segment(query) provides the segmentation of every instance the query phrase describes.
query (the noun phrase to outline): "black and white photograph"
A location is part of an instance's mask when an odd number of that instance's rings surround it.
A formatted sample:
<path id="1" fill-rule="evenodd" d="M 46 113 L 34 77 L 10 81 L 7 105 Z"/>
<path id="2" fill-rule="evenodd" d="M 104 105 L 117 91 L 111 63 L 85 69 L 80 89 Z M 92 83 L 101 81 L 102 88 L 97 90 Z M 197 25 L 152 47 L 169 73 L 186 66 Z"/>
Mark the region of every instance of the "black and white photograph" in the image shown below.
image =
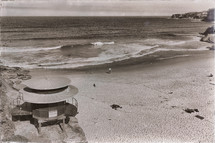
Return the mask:
<path id="1" fill-rule="evenodd" d="M 215 97 L 215 55 L 215 0 L 210 0 L 0 0 L 0 142 L 6 143 L 109 143 L 215 143 L 215 107 L 214 103 Z"/>

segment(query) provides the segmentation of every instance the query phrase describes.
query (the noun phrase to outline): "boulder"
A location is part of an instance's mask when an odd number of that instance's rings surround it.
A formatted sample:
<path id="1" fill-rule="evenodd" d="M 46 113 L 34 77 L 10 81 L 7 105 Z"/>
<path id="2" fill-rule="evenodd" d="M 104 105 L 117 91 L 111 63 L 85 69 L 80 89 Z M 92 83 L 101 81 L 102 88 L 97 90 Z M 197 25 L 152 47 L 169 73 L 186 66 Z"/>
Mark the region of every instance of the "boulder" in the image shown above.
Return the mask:
<path id="1" fill-rule="evenodd" d="M 23 76 L 18 76 L 18 79 L 26 80 L 31 79 L 31 75 L 21 75 Z"/>
<path id="2" fill-rule="evenodd" d="M 116 109 L 121 108 L 123 108 L 121 106 L 116 104 L 113 104 L 111 105 L 112 109 L 118 110 Z"/>
<path id="3" fill-rule="evenodd" d="M 215 45 L 211 46 L 213 47 L 206 47 L 210 50 L 215 50 Z"/>
<path id="4" fill-rule="evenodd" d="M 203 37 L 202 37 L 200 41 L 211 43 L 215 43 L 215 34 L 208 34 L 207 36 Z"/>
<path id="5" fill-rule="evenodd" d="M 21 71 L 17 72 L 17 76 L 24 76 L 30 72 L 27 70 L 19 70 Z"/>
<path id="6" fill-rule="evenodd" d="M 17 75 L 14 73 L 11 73 L 7 74 L 7 76 L 9 79 L 13 79 L 17 78 Z"/>
<path id="7" fill-rule="evenodd" d="M 199 33 L 206 36 L 209 34 L 215 34 L 215 29 L 214 25 L 212 26 L 207 28 L 204 33 Z"/>

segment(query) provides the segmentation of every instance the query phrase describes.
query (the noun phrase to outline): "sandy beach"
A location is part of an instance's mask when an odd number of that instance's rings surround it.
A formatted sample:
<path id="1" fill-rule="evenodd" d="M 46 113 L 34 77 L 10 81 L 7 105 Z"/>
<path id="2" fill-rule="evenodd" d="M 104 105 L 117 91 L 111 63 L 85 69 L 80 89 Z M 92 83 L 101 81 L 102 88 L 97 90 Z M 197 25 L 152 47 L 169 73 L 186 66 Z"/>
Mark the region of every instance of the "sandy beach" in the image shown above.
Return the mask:
<path id="1" fill-rule="evenodd" d="M 215 1 L 155 0 L 99 0 L 67 0 L 63 1 L 51 0 L 33 1 L 1 0 L 0 31 L 0 142 L 67 143 L 188 143 L 215 143 L 214 117 L 215 113 L 215 105 L 214 100 L 215 90 L 215 21 L 214 17 L 215 11 Z"/>
<path id="2" fill-rule="evenodd" d="M 107 69 L 89 70 L 82 71 L 44 70 L 35 70 L 31 71 L 31 76 L 46 76 L 51 75 L 64 76 L 70 78 L 72 84 L 79 88 L 79 92 L 76 98 L 79 104 L 79 113 L 76 117 L 86 136 L 88 142 L 175 142 L 214 142 L 214 78 L 209 75 L 214 73 L 214 51 L 204 51 L 185 57 L 162 60 L 146 64 L 141 64 L 112 68 L 112 74 L 106 74 Z M 114 104 L 121 106 L 123 108 L 112 109 L 110 106 Z M 185 109 L 198 109 L 191 113 L 186 112 Z"/>

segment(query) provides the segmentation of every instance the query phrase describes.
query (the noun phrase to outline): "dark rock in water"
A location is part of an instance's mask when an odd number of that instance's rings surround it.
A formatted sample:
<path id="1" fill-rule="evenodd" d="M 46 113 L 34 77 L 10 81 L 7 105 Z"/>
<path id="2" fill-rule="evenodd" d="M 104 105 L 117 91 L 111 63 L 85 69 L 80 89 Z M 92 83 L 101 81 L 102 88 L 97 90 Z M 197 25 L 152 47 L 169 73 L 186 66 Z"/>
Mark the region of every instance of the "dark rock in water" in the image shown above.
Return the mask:
<path id="1" fill-rule="evenodd" d="M 208 34 L 208 35 L 201 38 L 200 41 L 211 43 L 215 43 L 215 34 Z"/>
<path id="2" fill-rule="evenodd" d="M 97 85 L 93 84 L 94 87 L 97 87 L 95 86 Z"/>
<path id="3" fill-rule="evenodd" d="M 210 50 L 215 50 L 215 45 L 211 46 L 213 47 L 206 47 Z"/>
<path id="4" fill-rule="evenodd" d="M 117 110 L 118 108 L 122 108 L 122 107 L 116 104 L 112 104 L 111 106 L 113 110 L 114 109 Z"/>
<path id="5" fill-rule="evenodd" d="M 215 34 L 215 27 L 213 26 L 209 27 L 204 31 L 206 32 L 203 33 L 199 33 L 206 36 L 209 34 Z"/>
<path id="6" fill-rule="evenodd" d="M 205 118 L 199 115 L 194 116 L 202 120 Z"/>
<path id="7" fill-rule="evenodd" d="M 173 94 L 172 90 L 170 93 L 169 91 L 169 94 Z"/>

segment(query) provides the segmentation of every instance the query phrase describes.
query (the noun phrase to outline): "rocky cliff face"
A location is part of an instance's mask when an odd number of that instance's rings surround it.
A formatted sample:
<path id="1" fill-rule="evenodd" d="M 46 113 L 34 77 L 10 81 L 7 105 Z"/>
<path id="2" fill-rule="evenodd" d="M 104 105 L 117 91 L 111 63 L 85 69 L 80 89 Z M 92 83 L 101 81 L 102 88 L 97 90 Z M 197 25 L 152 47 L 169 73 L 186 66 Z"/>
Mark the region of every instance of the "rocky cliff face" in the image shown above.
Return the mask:
<path id="1" fill-rule="evenodd" d="M 199 19 L 203 19 L 202 20 L 206 18 L 208 14 L 208 11 L 204 11 L 202 12 L 191 12 L 183 14 L 174 14 L 170 17 L 173 18 L 181 18 L 179 19 L 184 18 Z"/>
<path id="2" fill-rule="evenodd" d="M 183 19 L 181 18 L 196 19 L 200 19 L 206 21 L 214 21 L 215 17 L 214 19 L 215 13 L 215 8 L 211 9 L 207 10 L 209 11 L 195 12 L 191 12 L 183 14 L 174 14 L 170 17 L 172 18 Z"/>
<path id="3" fill-rule="evenodd" d="M 215 8 L 211 9 L 209 9 L 208 12 L 207 17 L 203 20 L 208 21 L 215 21 Z"/>

